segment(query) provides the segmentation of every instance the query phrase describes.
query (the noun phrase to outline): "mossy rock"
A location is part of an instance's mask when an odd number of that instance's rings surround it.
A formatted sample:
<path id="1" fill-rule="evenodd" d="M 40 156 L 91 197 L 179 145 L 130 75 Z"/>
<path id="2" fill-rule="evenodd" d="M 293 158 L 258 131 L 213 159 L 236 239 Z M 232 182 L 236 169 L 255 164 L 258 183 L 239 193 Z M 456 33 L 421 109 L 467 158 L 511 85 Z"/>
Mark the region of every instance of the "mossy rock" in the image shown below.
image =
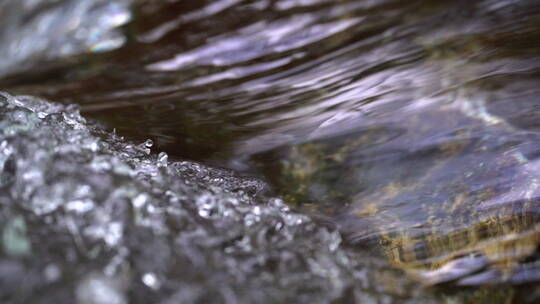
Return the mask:
<path id="1" fill-rule="evenodd" d="M 398 120 L 382 120 L 329 136 L 310 139 L 280 148 L 261 156 L 267 159 L 281 159 L 279 164 L 262 167 L 289 203 L 336 224 L 350 245 L 377 251 L 388 257 L 389 261 L 427 285 L 451 282 L 461 285 L 477 285 L 507 283 L 523 283 L 540 280 L 540 272 L 537 248 L 540 243 L 540 215 L 538 211 L 540 192 L 540 163 L 534 158 L 540 150 L 538 134 L 517 128 L 499 117 L 490 114 L 484 103 L 468 99 L 442 105 L 428 106 L 419 110 L 401 113 Z"/>

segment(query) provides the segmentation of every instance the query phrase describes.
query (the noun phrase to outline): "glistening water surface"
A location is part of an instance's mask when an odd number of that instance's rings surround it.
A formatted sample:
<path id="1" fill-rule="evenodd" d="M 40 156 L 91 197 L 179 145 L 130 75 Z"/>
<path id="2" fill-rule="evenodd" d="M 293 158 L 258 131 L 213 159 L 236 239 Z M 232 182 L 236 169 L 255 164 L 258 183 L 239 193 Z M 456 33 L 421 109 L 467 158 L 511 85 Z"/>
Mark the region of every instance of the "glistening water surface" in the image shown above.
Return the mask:
<path id="1" fill-rule="evenodd" d="M 374 0 L 164 1 L 140 0 L 131 2 L 131 11 L 121 11 L 129 2 L 120 0 L 114 9 L 98 5 L 117 22 L 97 23 L 99 40 L 54 40 L 44 32 L 42 39 L 60 43 L 83 41 L 82 46 L 66 54 L 53 52 L 47 61 L 26 56 L 27 70 L 6 69 L 0 88 L 13 93 L 37 95 L 68 104 L 78 104 L 84 116 L 94 118 L 132 141 L 154 140 L 154 149 L 167 152 L 171 160 L 185 159 L 230 168 L 242 173 L 264 177 L 272 185 L 272 191 L 301 212 L 337 228 L 348 247 L 344 250 L 359 254 L 376 252 L 387 264 L 426 284 L 481 285 L 503 284 L 502 293 L 485 297 L 485 289 L 471 289 L 476 301 L 517 301 L 518 290 L 509 285 L 530 284 L 533 291 L 540 276 L 537 247 L 540 242 L 539 214 L 540 176 L 539 162 L 540 30 L 540 4 L 536 1 L 394 1 Z M 5 31 L 21 32 L 21 37 L 4 35 L 7 47 L 25 37 L 23 30 L 29 23 L 21 22 L 19 26 Z M 383 290 L 377 299 L 382 302 L 385 294 L 397 301 L 394 293 Z M 410 294 L 397 292 L 401 301 L 415 299 Z M 368 274 L 381 273 L 378 267 L 366 267 Z M 340 278 L 341 282 L 357 286 L 357 280 Z M 40 20 L 38 13 L 21 20 Z M 116 50 L 98 53 L 100 47 Z M 390 285 L 407 285 L 387 279 Z M 33 44 L 19 44 L 32 51 Z"/>

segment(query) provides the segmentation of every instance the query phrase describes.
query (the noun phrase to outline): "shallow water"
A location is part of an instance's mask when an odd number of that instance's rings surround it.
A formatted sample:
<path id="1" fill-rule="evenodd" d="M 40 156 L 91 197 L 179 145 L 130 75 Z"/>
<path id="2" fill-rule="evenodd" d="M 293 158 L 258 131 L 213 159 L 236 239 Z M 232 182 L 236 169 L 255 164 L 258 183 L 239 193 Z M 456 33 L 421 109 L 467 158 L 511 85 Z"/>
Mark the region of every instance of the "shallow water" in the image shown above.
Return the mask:
<path id="1" fill-rule="evenodd" d="M 472 254 L 481 257 L 459 277 L 461 285 L 527 283 L 537 281 L 538 207 L 540 172 L 538 168 L 538 100 L 540 84 L 540 7 L 536 1 L 315 1 L 149 1 L 140 0 L 133 3 L 132 21 L 122 28 L 123 35 L 117 50 L 99 54 L 89 47 L 77 48 L 78 55 L 53 59 L 59 55 L 26 57 L 23 71 L 12 67 L 0 83 L 0 88 L 13 93 L 38 95 L 67 104 L 78 104 L 84 117 L 94 118 L 130 141 L 141 142 L 151 138 L 155 151 L 167 151 L 169 160 L 191 160 L 233 169 L 239 173 L 258 176 L 270 183 L 271 193 L 279 195 L 299 211 L 339 229 L 349 247 L 343 249 L 347 254 L 360 255 L 377 248 L 383 264 L 424 271 L 419 275 L 431 283 L 449 280 L 448 273 L 432 272 L 437 266 Z M 397 297 L 387 290 L 373 292 L 376 300 L 413 301 L 417 295 L 441 301 L 447 294 L 427 289 L 415 296 L 405 292 Z M 333 294 L 327 284 L 316 293 L 305 291 L 306 301 L 327 293 L 323 303 L 354 293 L 359 300 L 367 296 L 356 287 L 345 287 Z M 348 274 L 334 281 L 345 286 L 358 286 L 357 274 Z M 521 291 L 509 288 L 501 293 L 500 301 L 515 301 Z M 360 267 L 372 275 L 385 274 L 374 261 Z M 495 301 L 498 296 L 482 298 L 484 290 L 473 290 L 477 301 Z M 299 234 L 290 242 L 313 242 L 312 236 Z M 14 36 L 2 36 L 7 45 L 19 40 Z M 289 297 L 279 287 L 275 300 Z M 300 257 L 310 260 L 312 254 L 303 252 Z M 411 281 L 396 283 L 404 289 Z M 12 63 L 9 51 L 3 62 Z M 329 272 L 322 275 L 329 285 Z M 468 301 L 459 296 L 450 300 Z M 210 265 L 206 279 L 212 278 Z M 230 294 L 239 296 L 233 286 Z"/>

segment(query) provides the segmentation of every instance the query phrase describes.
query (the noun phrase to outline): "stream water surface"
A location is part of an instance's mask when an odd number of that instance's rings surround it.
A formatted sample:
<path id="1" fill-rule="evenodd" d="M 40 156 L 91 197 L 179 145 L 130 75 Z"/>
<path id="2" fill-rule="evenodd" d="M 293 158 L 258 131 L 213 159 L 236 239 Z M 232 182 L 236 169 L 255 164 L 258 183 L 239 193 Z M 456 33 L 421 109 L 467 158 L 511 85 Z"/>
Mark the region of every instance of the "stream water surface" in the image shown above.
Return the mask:
<path id="1" fill-rule="evenodd" d="M 5 95 L 4 126 L 4 157 L 4 175 L 14 166 L 27 173 L 0 180 L 0 186 L 12 193 L 3 197 L 5 228 L 43 229 L 52 235 L 51 247 L 65 235 L 74 235 L 74 244 L 57 257 L 46 245 L 39 247 L 45 260 L 9 257 L 9 245 L 0 264 L 0 274 L 31 269 L 57 274 L 53 283 L 59 300 L 76 298 L 80 303 L 144 303 L 153 297 L 163 303 L 192 302 L 268 302 L 377 303 L 404 302 L 490 303 L 533 302 L 539 300 L 540 262 L 540 57 L 540 3 L 536 1 L 491 0 L 445 1 L 346 0 L 86 1 L 7 1 L 0 5 L 0 38 L 0 89 L 14 95 L 33 95 L 79 108 L 82 118 L 75 109 L 32 98 Z M 97 162 L 96 157 L 108 168 L 87 167 L 88 179 L 68 167 Z M 41 176 L 49 170 L 62 172 L 23 191 L 33 176 Z M 38 302 L 39 297 L 10 292 L 0 294 L 15 303 L 17 298 Z M 117 301 L 96 302 L 90 295 L 100 291 L 112 293 Z M 48 285 L 38 280 L 23 291 L 45 294 Z M 32 149 L 33 131 L 54 141 Z M 39 151 L 48 162 L 32 172 L 31 168 L 41 162 L 25 149 Z M 158 251 L 162 258 L 152 258 L 141 242 Z M 116 161 L 129 167 L 125 173 L 114 172 Z M 10 165 L 8 156 L 19 153 L 21 160 Z M 440 287 L 411 288 L 419 282 Z M 65 165 L 57 158 L 71 150 Z M 56 204 L 34 203 L 58 197 Z M 80 189 L 71 197 L 63 188 Z M 125 211 L 124 201 L 130 201 L 134 209 Z M 9 207 L 19 200 L 23 211 Z M 70 263 L 84 265 L 68 271 Z M 112 184 L 102 184 L 98 179 L 105 178 Z"/>

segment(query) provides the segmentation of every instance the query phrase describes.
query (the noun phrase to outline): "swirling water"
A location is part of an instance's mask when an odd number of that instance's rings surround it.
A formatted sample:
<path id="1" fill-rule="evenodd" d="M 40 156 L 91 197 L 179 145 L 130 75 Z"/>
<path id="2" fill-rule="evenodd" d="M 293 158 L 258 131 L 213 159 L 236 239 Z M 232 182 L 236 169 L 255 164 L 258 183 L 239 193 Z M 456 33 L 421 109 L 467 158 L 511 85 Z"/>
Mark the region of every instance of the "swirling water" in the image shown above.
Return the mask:
<path id="1" fill-rule="evenodd" d="M 287 202 L 297 204 L 298 210 L 332 222 L 356 248 L 327 249 L 340 242 L 337 234 L 326 237 L 326 229 L 295 213 L 319 232 L 297 228 L 270 241 L 258 243 L 264 232 L 289 214 L 269 203 L 255 203 L 250 196 L 229 207 L 228 197 L 237 187 L 196 180 L 196 190 L 185 190 L 169 180 L 179 173 L 163 172 L 157 160 L 128 151 L 123 161 L 145 174 L 117 181 L 115 173 L 84 172 L 90 176 L 107 178 L 121 191 L 129 182 L 158 187 L 153 193 L 180 193 L 195 205 L 175 206 L 167 197 L 153 198 L 148 216 L 122 209 L 122 199 L 93 193 L 93 198 L 64 199 L 63 189 L 71 183 L 100 192 L 101 183 L 83 180 L 74 172 L 57 171 L 75 180 L 56 188 L 47 183 L 39 184 L 37 198 L 59 198 L 45 204 L 34 203 L 31 195 L 23 199 L 37 215 L 84 210 L 72 218 L 54 215 L 48 227 L 56 238 L 71 234 L 76 244 L 65 251 L 92 251 L 86 243 L 102 238 L 84 273 L 68 273 L 57 286 L 62 297 L 72 289 L 83 304 L 101 286 L 117 286 L 110 290 L 120 302 L 159 295 L 160 301 L 244 301 L 279 302 L 285 299 L 332 301 L 471 301 L 466 297 L 448 298 L 429 289 L 412 293 L 407 287 L 412 282 L 386 268 L 389 263 L 366 257 L 359 248 L 384 235 L 395 241 L 411 240 L 418 254 L 408 260 L 431 264 L 454 258 L 447 251 L 486 256 L 493 264 L 513 262 L 510 276 L 493 273 L 494 268 L 462 278 L 461 285 L 503 282 L 514 283 L 537 281 L 537 212 L 538 98 L 540 42 L 540 7 L 536 1 L 387 1 L 383 0 L 163 1 L 140 0 L 132 3 L 133 20 L 124 27 L 123 47 L 108 53 L 86 54 L 42 62 L 42 57 L 23 57 L 31 69 L 17 72 L 14 68 L 0 83 L 0 88 L 14 93 L 38 95 L 68 104 L 77 103 L 85 117 L 95 118 L 131 141 L 142 142 L 151 137 L 155 151 L 166 151 L 170 160 L 190 159 L 264 177 Z M 486 227 L 496 230 L 486 240 L 520 244 L 519 249 L 487 251 L 484 243 L 458 248 L 426 240 L 450 232 L 467 231 L 467 241 Z M 144 267 L 158 267 L 161 262 L 146 263 L 139 244 L 164 230 L 149 249 L 161 248 L 167 255 L 161 267 L 174 270 L 146 271 Z M 519 290 L 506 287 L 495 291 L 471 290 L 474 301 L 516 301 Z M 243 178 L 190 162 L 183 163 L 193 172 L 234 183 L 244 183 Z M 123 167 L 110 159 L 122 154 L 128 143 L 107 139 L 103 166 Z M 246 250 L 245 257 L 227 257 L 227 239 Z M 137 186 L 133 193 L 125 194 L 135 207 L 147 204 L 135 194 L 151 190 Z M 448 273 L 427 272 L 430 282 L 449 280 Z M 400 254 L 390 260 L 402 266 L 408 249 L 398 244 Z M 102 274 L 105 263 L 124 265 L 112 275 Z M 24 252 L 31 244 L 16 242 L 4 251 Z M 211 218 L 209 228 L 197 220 L 234 214 L 232 222 Z M 23 272 L 25 266 L 6 259 L 6 269 Z M 99 225 L 92 223 L 105 212 L 114 215 Z M 54 272 L 64 274 L 66 266 L 60 257 Z M 6 227 L 30 225 L 17 217 Z M 64 133 L 65 137 L 94 140 L 86 135 Z M 498 223 L 511 219 L 495 228 L 485 223 L 498 217 Z M 263 272 L 254 265 L 256 259 L 265 259 Z M 70 276 L 80 279 L 75 287 L 65 283 Z M 65 116 L 56 127 L 62 131 L 69 122 Z M 297 268 L 287 266 L 288 256 L 294 256 Z M 266 187 L 262 181 L 250 181 L 257 189 Z M 173 204 L 168 210 L 159 211 L 158 204 Z M 70 168 L 85 163 L 76 156 Z M 45 156 L 59 162 L 58 155 L 44 152 Z M 194 229 L 175 226 L 187 221 Z M 276 249 L 278 257 L 261 254 Z M 22 176 L 14 179 L 29 188 Z M 255 217 L 259 226 L 248 225 Z M 66 150 L 75 149 L 68 140 Z M 56 143 L 42 149 L 49 152 Z M 12 34 L 7 41 L 20 39 Z"/>

